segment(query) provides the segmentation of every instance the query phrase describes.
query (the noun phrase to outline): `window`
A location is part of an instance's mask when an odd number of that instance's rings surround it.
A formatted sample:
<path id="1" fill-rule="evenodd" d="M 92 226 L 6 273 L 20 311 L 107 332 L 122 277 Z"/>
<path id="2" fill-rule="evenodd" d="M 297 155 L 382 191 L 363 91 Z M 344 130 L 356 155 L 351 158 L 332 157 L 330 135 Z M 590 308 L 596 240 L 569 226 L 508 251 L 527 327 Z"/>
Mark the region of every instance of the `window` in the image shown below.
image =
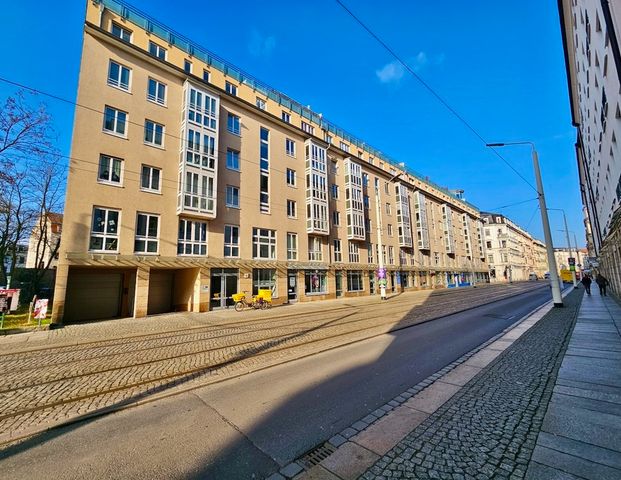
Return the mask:
<path id="1" fill-rule="evenodd" d="M 266 101 L 263 99 L 259 97 L 256 97 L 256 105 L 259 109 L 264 110 L 266 109 Z"/>
<path id="2" fill-rule="evenodd" d="M 349 262 L 352 263 L 360 263 L 359 247 L 358 243 L 350 242 L 348 247 L 349 253 Z"/>
<path id="3" fill-rule="evenodd" d="M 185 209 L 189 209 L 201 211 L 207 211 L 212 212 L 214 209 L 214 179 L 212 176 L 186 171 L 186 175 L 184 187 L 184 196 L 183 205 Z"/>
<path id="4" fill-rule="evenodd" d="M 239 170 L 240 166 L 239 165 L 239 151 L 234 150 L 230 149 L 227 149 L 226 164 L 226 168 L 234 170 Z"/>
<path id="5" fill-rule="evenodd" d="M 308 123 L 303 121 L 301 121 L 301 127 L 303 131 L 312 135 L 314 134 L 314 127 Z"/>
<path id="6" fill-rule="evenodd" d="M 261 170 L 265 171 L 269 170 L 269 130 L 264 128 L 260 128 L 260 166 Z"/>
<path id="7" fill-rule="evenodd" d="M 394 248 L 393 246 L 389 246 L 388 249 L 388 259 L 390 265 L 394 264 Z"/>
<path id="8" fill-rule="evenodd" d="M 287 200 L 287 216 L 290 218 L 297 218 L 297 206 L 296 201 L 291 200 Z"/>
<path id="9" fill-rule="evenodd" d="M 258 259 L 276 259 L 276 231 L 267 229 L 253 228 L 253 258 Z"/>
<path id="10" fill-rule="evenodd" d="M 370 208 L 370 199 L 368 195 L 364 195 L 363 198 L 363 202 L 365 210 Z"/>
<path id="11" fill-rule="evenodd" d="M 184 71 L 189 74 L 193 73 L 192 72 L 192 66 L 193 68 L 192 62 L 186 59 L 184 59 Z"/>
<path id="12" fill-rule="evenodd" d="M 167 50 L 163 47 L 151 41 L 149 43 L 149 53 L 157 58 L 161 59 L 162 60 L 166 60 L 167 52 Z"/>
<path id="13" fill-rule="evenodd" d="M 131 71 L 129 68 L 111 60 L 110 59 L 109 66 L 108 77 L 107 84 L 126 91 L 130 91 L 130 83 Z"/>
<path id="14" fill-rule="evenodd" d="M 290 156 L 295 157 L 296 154 L 295 141 L 292 140 L 287 138 L 286 141 L 286 154 Z"/>
<path id="15" fill-rule="evenodd" d="M 137 216 L 135 237 L 134 250 L 137 253 L 158 253 L 158 244 L 159 216 L 157 215 L 142 213 L 138 213 Z"/>
<path id="16" fill-rule="evenodd" d="M 297 249 L 297 233 L 293 233 L 287 232 L 287 260 L 298 260 Z"/>
<path id="17" fill-rule="evenodd" d="M 163 105 L 167 104 L 166 103 L 166 85 L 163 83 L 153 79 L 149 77 L 148 84 L 147 100 Z"/>
<path id="18" fill-rule="evenodd" d="M 226 81 L 225 84 L 225 92 L 233 96 L 237 96 L 237 86 L 233 84 L 230 82 Z"/>
<path id="19" fill-rule="evenodd" d="M 282 111 L 282 113 L 281 117 L 284 122 L 289 123 L 290 123 L 291 118 L 289 113 L 285 111 Z"/>
<path id="20" fill-rule="evenodd" d="M 239 200 L 239 188 L 231 185 L 226 185 L 226 206 L 231 207 L 238 208 L 240 207 Z"/>
<path id="21" fill-rule="evenodd" d="M 305 294 L 323 294 L 327 293 L 327 276 L 326 272 L 320 271 L 305 271 Z"/>
<path id="22" fill-rule="evenodd" d="M 182 255 L 205 256 L 207 253 L 207 223 L 204 222 L 181 219 L 179 221 L 178 243 L 177 254 Z"/>
<path id="23" fill-rule="evenodd" d="M 331 197 L 334 199 L 338 199 L 339 197 L 339 190 L 338 185 L 334 184 L 332 184 L 331 187 Z"/>
<path id="24" fill-rule="evenodd" d="M 240 135 L 241 130 L 240 129 L 240 117 L 237 116 L 230 113 L 228 113 L 227 124 L 227 128 L 230 133 L 232 133 L 236 135 Z"/>
<path id="25" fill-rule="evenodd" d="M 346 152 L 349 152 L 349 145 L 342 141 L 340 141 L 339 146 L 340 149 Z"/>
<path id="26" fill-rule="evenodd" d="M 239 257 L 239 226 L 233 225 L 225 225 L 224 230 L 224 257 Z"/>
<path id="27" fill-rule="evenodd" d="M 119 135 L 124 136 L 126 135 L 126 131 L 127 113 L 125 112 L 109 106 L 105 106 L 104 123 L 103 127 L 104 131 Z"/>
<path id="28" fill-rule="evenodd" d="M 347 271 L 347 291 L 363 291 L 364 289 L 362 274 L 362 272 L 358 271 Z"/>
<path id="29" fill-rule="evenodd" d="M 89 246 L 89 251 L 117 252 L 119 247 L 118 240 L 118 232 L 120 211 L 99 207 L 94 207 L 93 210 L 91 232 Z"/>
<path id="30" fill-rule="evenodd" d="M 262 172 L 260 175 L 260 211 L 264 213 L 269 213 L 270 208 L 269 203 L 269 174 Z"/>
<path id="31" fill-rule="evenodd" d="M 373 257 L 373 250 L 374 252 L 373 244 L 369 242 L 368 244 L 367 242 L 367 263 L 371 264 L 374 262 Z"/>
<path id="32" fill-rule="evenodd" d="M 210 82 L 210 72 L 207 70 L 203 70 L 203 81 L 204 81 L 208 83 Z"/>
<path id="33" fill-rule="evenodd" d="M 100 157 L 97 181 L 101 183 L 107 183 L 117 185 L 122 185 L 122 169 L 123 159 L 112 157 L 102 154 Z"/>
<path id="34" fill-rule="evenodd" d="M 391 215 L 391 205 L 390 203 L 386 203 L 385 210 L 386 208 L 386 213 L 387 215 Z"/>
<path id="35" fill-rule="evenodd" d="M 117 37 L 126 42 L 131 43 L 132 32 L 116 23 L 112 23 L 111 31 L 112 35 L 116 36 Z"/>
<path id="36" fill-rule="evenodd" d="M 144 140 L 146 144 L 161 147 L 163 146 L 164 130 L 164 125 L 159 124 L 150 120 L 145 120 L 145 136 Z"/>
<path id="37" fill-rule="evenodd" d="M 321 239 L 318 237 L 310 236 L 308 242 L 309 242 L 308 251 L 310 261 L 322 261 L 322 250 Z"/>
<path id="38" fill-rule="evenodd" d="M 286 172 L 286 179 L 287 185 L 294 187 L 296 186 L 296 171 L 291 169 L 287 169 Z"/>
<path id="39" fill-rule="evenodd" d="M 336 176 L 338 175 L 338 162 L 334 160 L 332 160 L 330 164 L 330 173 L 331 173 Z"/>
<path id="40" fill-rule="evenodd" d="M 211 134 L 203 134 L 201 139 L 200 131 L 188 128 L 186 152 L 186 160 L 189 164 L 213 170 L 215 167 L 215 137 Z"/>
<path id="41" fill-rule="evenodd" d="M 342 258 L 341 241 L 340 239 L 334 239 L 333 242 L 334 255 L 333 258 L 334 262 L 342 262 Z"/>
<path id="42" fill-rule="evenodd" d="M 141 190 L 155 192 L 160 192 L 160 183 L 161 169 L 145 165 L 142 165 L 141 178 Z"/>
<path id="43" fill-rule="evenodd" d="M 486 247 L 488 248 L 492 248 L 492 242 L 490 241 L 486 241 Z"/>
<path id="44" fill-rule="evenodd" d="M 363 185 L 364 187 L 368 187 L 369 181 L 369 177 L 367 173 L 363 173 L 362 175 Z"/>
<path id="45" fill-rule="evenodd" d="M 217 106 L 218 102 L 216 98 L 194 88 L 189 88 L 189 98 L 187 99 L 188 107 L 187 111 L 188 111 L 187 117 L 190 122 L 215 130 L 217 122 L 218 110 Z"/>
<path id="46" fill-rule="evenodd" d="M 488 262 L 491 264 L 495 263 L 494 262 L 494 256 L 493 254 L 489 254 L 488 257 Z"/>
<path id="47" fill-rule="evenodd" d="M 276 269 L 253 269 L 253 287 L 252 294 L 257 295 L 260 289 L 270 290 L 273 298 L 277 298 L 277 280 Z"/>
<path id="48" fill-rule="evenodd" d="M 260 178 L 260 211 L 264 213 L 269 213 L 269 135 L 269 130 L 262 128 L 260 130 L 260 171 L 261 169 Z"/>
<path id="49" fill-rule="evenodd" d="M 324 138 L 327 144 L 328 143 L 330 146 L 333 142 L 333 137 L 327 133 L 326 133 Z"/>
<path id="50" fill-rule="evenodd" d="M 387 231 L 389 236 L 393 236 L 393 228 L 392 224 L 387 224 Z"/>
<path id="51" fill-rule="evenodd" d="M 338 211 L 332 211 L 333 219 L 332 217 L 333 224 L 335 227 L 340 225 L 340 212 Z"/>

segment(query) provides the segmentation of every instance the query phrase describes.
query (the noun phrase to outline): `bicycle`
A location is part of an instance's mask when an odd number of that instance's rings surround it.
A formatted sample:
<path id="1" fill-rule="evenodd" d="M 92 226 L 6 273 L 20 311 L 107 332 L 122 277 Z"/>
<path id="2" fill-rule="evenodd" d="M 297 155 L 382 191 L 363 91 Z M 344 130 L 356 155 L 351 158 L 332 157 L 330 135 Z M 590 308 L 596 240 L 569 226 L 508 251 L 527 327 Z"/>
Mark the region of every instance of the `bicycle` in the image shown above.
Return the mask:
<path id="1" fill-rule="evenodd" d="M 271 307 L 271 301 L 264 300 L 263 296 L 257 295 L 253 297 L 249 302 L 246 296 L 247 291 L 243 291 L 245 292 L 234 294 L 233 293 L 232 298 L 235 303 L 235 311 L 239 312 L 243 310 L 247 307 L 251 307 L 255 309 L 265 309 Z"/>

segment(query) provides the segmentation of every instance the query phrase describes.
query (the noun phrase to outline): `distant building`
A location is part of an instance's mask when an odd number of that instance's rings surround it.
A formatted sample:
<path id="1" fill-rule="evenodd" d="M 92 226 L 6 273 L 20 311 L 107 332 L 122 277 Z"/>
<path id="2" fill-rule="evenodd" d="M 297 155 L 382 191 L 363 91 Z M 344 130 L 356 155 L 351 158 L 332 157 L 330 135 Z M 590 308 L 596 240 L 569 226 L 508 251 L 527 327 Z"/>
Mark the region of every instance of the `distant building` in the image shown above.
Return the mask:
<path id="1" fill-rule="evenodd" d="M 547 270 L 547 261 L 545 261 L 545 244 L 535 239 L 528 233 L 502 214 L 481 212 L 484 224 L 484 240 L 491 281 L 519 281 L 528 280 L 531 273 L 535 273 L 538 277 L 542 277 Z"/>
<path id="2" fill-rule="evenodd" d="M 26 264 L 28 251 L 28 245 L 17 245 L 16 250 L 15 268 L 24 268 Z M 10 272 L 13 266 L 12 259 L 12 252 L 9 252 L 7 256 L 4 259 L 4 263 L 5 271 Z M 1 278 L 2 274 L 0 272 L 0 286 L 6 286 L 6 278 Z"/>
<path id="3" fill-rule="evenodd" d="M 569 263 L 568 261 L 569 257 L 575 257 L 576 271 L 579 272 L 585 269 L 588 263 L 587 258 L 588 256 L 587 249 L 579 249 L 577 257 L 575 249 L 559 248 L 555 248 L 554 250 L 557 267 L 559 271 L 563 269 L 569 269 Z"/>
<path id="4" fill-rule="evenodd" d="M 620 262 L 621 236 L 621 222 L 614 220 L 620 215 L 621 195 L 621 78 L 621 3 L 617 1 L 595 0 L 558 0 L 569 90 L 572 123 L 577 129 L 576 151 L 582 200 L 586 208 L 588 223 L 586 235 L 590 256 L 599 256 L 599 266 L 604 275 L 612 279 L 613 289 L 621 293 L 621 266 Z"/>
<path id="5" fill-rule="evenodd" d="M 62 230 L 63 215 L 59 213 L 48 213 L 46 217 L 39 218 L 31 233 L 29 241 L 27 258 L 25 268 L 36 268 L 37 264 L 41 268 L 48 267 L 49 262 L 49 268 L 56 268 L 59 256 L 59 249 Z"/>

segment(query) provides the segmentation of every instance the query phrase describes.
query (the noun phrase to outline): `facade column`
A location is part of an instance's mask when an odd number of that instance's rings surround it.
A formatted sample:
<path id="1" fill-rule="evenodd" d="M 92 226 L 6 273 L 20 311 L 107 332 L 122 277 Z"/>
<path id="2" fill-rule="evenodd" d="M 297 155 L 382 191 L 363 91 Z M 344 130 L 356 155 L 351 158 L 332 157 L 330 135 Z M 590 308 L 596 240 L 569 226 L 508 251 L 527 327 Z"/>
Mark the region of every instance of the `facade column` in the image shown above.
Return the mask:
<path id="1" fill-rule="evenodd" d="M 150 274 L 150 267 L 141 266 L 137 268 L 136 277 L 134 309 L 133 318 L 141 318 L 146 317 L 148 309 L 149 278 Z"/>
<path id="2" fill-rule="evenodd" d="M 64 263 L 58 265 L 56 272 L 54 294 L 52 308 L 52 316 L 51 321 L 53 324 L 62 325 L 63 323 L 64 310 L 69 268 L 68 264 Z"/>

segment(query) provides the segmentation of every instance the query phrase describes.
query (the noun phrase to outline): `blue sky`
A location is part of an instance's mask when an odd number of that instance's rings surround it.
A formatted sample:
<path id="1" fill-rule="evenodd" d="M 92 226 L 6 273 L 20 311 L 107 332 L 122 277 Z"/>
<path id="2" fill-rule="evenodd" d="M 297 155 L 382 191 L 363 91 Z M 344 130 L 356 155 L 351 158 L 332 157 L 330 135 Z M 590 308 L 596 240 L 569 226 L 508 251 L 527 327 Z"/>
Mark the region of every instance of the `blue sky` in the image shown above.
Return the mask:
<path id="1" fill-rule="evenodd" d="M 318 0 L 313 2 L 265 1 L 220 2 L 133 0 L 133 5 L 305 105 L 394 158 L 403 162 L 440 185 L 464 189 L 468 200 L 484 211 L 536 197 L 536 193 L 406 72 L 396 65 L 393 58 L 333 0 Z M 488 141 L 531 140 L 537 144 L 549 207 L 566 209 L 570 230 L 575 232 L 581 246 L 584 242 L 580 197 L 574 148 L 575 135 L 570 118 L 562 47 L 556 2 L 529 0 L 502 2 L 495 0 L 429 2 L 421 0 L 372 2 L 347 0 L 346 4 L 401 56 Z M 28 2 L 11 2 L 3 6 L 0 40 L 5 47 L 0 76 L 70 99 L 76 96 L 85 0 L 66 0 L 62 2 L 38 2 L 36 9 Z M 49 105 L 62 154 L 69 155 L 74 106 L 40 97 Z M 539 238 L 543 238 L 536 200 L 501 211 Z M 528 147 L 511 147 L 499 152 L 534 185 L 532 166 Z M 550 212 L 555 246 L 565 246 L 561 213 Z M 17 89 L 0 83 L 1 100 Z"/>

